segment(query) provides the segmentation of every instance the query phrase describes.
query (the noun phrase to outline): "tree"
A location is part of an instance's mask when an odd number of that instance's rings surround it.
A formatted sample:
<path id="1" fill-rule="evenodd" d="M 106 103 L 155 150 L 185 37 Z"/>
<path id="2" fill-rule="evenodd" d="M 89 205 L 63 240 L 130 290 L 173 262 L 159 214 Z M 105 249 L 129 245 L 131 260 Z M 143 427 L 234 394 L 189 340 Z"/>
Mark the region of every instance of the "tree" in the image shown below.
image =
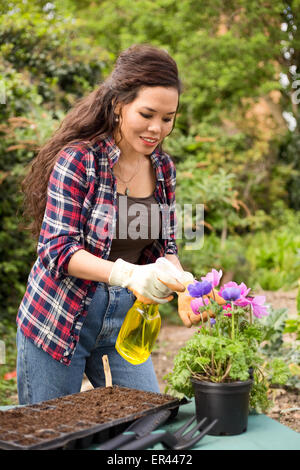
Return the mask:
<path id="1" fill-rule="evenodd" d="M 77 41 L 73 18 L 64 11 L 62 7 L 58 11 L 55 5 L 37 0 L 32 2 L 14 1 L 2 2 L 0 12 L 0 80 L 5 96 L 5 103 L 0 105 L 0 211 L 1 215 L 0 232 L 0 290 L 1 318 L 9 316 L 15 317 L 18 304 L 23 294 L 30 268 L 36 258 L 36 244 L 24 230 L 20 230 L 22 199 L 20 184 L 26 166 L 49 135 L 58 125 L 63 115 L 78 97 L 92 89 L 101 78 L 105 55 L 99 48 L 91 48 L 85 40 Z M 91 52 L 86 56 L 86 46 Z"/>

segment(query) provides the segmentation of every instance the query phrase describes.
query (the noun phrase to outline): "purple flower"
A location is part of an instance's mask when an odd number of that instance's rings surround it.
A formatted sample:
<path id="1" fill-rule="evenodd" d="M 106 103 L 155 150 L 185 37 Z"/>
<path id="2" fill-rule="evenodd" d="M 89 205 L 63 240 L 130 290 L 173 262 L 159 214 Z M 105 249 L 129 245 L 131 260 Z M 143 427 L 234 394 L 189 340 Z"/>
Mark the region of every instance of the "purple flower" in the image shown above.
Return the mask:
<path id="1" fill-rule="evenodd" d="M 200 281 L 194 281 L 194 283 L 187 286 L 187 288 L 191 297 L 201 297 L 210 293 L 212 289 L 212 284 L 206 281 L 198 282 Z"/>
<path id="2" fill-rule="evenodd" d="M 245 307 L 245 306 L 249 305 L 250 301 L 249 302 L 249 298 L 243 297 L 241 294 L 241 297 L 234 302 L 234 305 L 241 307 Z"/>
<path id="3" fill-rule="evenodd" d="M 207 276 L 201 278 L 202 281 L 206 281 L 211 283 L 213 288 L 219 285 L 220 280 L 222 276 L 222 270 L 219 270 L 219 273 L 217 270 L 213 269 L 212 270 L 212 271 L 205 275 Z"/>
<path id="4" fill-rule="evenodd" d="M 227 283 L 222 287 L 220 288 L 219 295 L 223 296 L 222 295 L 223 290 L 227 289 L 228 288 L 236 288 L 240 289 L 240 293 L 241 297 L 242 298 L 247 296 L 251 289 L 252 288 L 247 288 L 247 286 L 243 283 L 242 282 L 239 286 L 236 282 L 231 281 Z"/>
<path id="5" fill-rule="evenodd" d="M 241 290 L 237 287 L 228 287 L 225 289 L 223 289 L 221 295 L 224 299 L 225 300 L 230 301 L 234 301 L 241 297 Z"/>
<path id="6" fill-rule="evenodd" d="M 200 298 L 198 298 L 192 299 L 190 304 L 191 306 L 191 308 L 194 314 L 199 314 L 199 308 L 209 304 L 209 299 L 205 298 L 202 300 L 201 296 Z M 203 304 L 203 300 L 204 300 L 204 304 Z"/>
<path id="7" fill-rule="evenodd" d="M 247 302 L 247 305 L 250 305 L 252 309 L 254 315 L 258 318 L 260 318 L 269 314 L 268 307 L 269 306 L 265 305 L 266 297 L 264 296 L 258 296 L 254 297 L 249 297 L 243 301 Z"/>
<path id="8" fill-rule="evenodd" d="M 238 287 L 240 288 L 241 292 L 241 297 L 246 297 L 250 291 L 251 289 L 252 288 L 247 288 L 247 286 L 243 283 L 241 283 Z"/>
<path id="9" fill-rule="evenodd" d="M 217 321 L 213 318 L 211 318 L 210 321 L 211 326 L 213 326 L 216 322 Z"/>

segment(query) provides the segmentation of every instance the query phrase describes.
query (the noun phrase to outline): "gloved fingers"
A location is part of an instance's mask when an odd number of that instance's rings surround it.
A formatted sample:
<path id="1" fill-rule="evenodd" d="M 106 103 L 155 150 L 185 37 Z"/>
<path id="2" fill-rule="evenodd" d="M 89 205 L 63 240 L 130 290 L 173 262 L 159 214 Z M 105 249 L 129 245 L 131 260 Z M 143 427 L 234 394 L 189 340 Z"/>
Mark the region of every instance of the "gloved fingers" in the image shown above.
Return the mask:
<path id="1" fill-rule="evenodd" d="M 190 310 L 184 309 L 180 309 L 182 310 L 178 311 L 180 317 L 185 326 L 189 328 L 194 325 L 196 325 L 203 321 L 206 322 L 209 318 L 206 312 L 203 312 L 203 314 L 195 314 Z"/>
<path id="2" fill-rule="evenodd" d="M 167 273 L 179 282 L 183 284 L 187 283 L 191 283 L 195 280 L 193 274 L 187 271 L 184 271 L 178 268 L 170 261 L 164 257 L 161 257 L 156 260 L 155 264 L 158 266 L 160 271 L 166 273 Z"/>
<path id="3" fill-rule="evenodd" d="M 202 321 L 202 315 L 200 314 L 194 314 L 193 311 L 190 315 L 190 320 L 193 325 L 196 325 L 201 322 L 204 321 L 204 317 Z M 204 315 L 206 315 L 205 312 Z M 206 318 L 207 320 L 207 317 Z"/>
<path id="4" fill-rule="evenodd" d="M 152 288 L 153 294 L 157 297 L 161 298 L 169 296 L 173 291 L 159 280 L 159 279 L 154 276 L 156 275 L 154 275 L 151 282 L 152 282 Z"/>
<path id="5" fill-rule="evenodd" d="M 151 290 L 142 284 L 139 285 L 137 285 L 135 289 L 131 288 L 129 289 L 133 292 L 137 299 L 145 304 L 156 303 L 166 303 L 172 300 L 174 296 L 166 294 L 162 293 L 162 294 L 158 291 L 154 291 L 153 287 Z"/>
<path id="6" fill-rule="evenodd" d="M 156 296 L 151 295 L 151 300 L 152 300 L 156 303 L 161 304 L 165 304 L 169 302 L 174 298 L 172 297 L 174 296 L 170 295 L 167 297 L 162 297 L 164 298 L 158 297 L 154 297 Z"/>
<path id="7" fill-rule="evenodd" d="M 184 325 L 189 328 L 192 326 L 192 323 L 190 319 L 190 312 L 186 310 L 179 310 L 178 313 Z"/>
<path id="8" fill-rule="evenodd" d="M 185 285 L 187 285 L 191 283 L 193 283 L 194 279 L 195 279 L 192 273 L 188 272 L 189 271 L 184 271 L 182 281 Z"/>
<path id="9" fill-rule="evenodd" d="M 177 291 L 182 292 L 185 290 L 185 286 L 180 282 L 171 274 L 168 272 L 161 270 L 160 270 L 156 273 L 157 281 L 159 281 L 155 283 L 158 289 L 165 291 L 167 290 L 168 288 L 170 292 L 174 292 Z"/>
<path id="10" fill-rule="evenodd" d="M 159 278 L 157 279 L 167 287 L 173 291 L 171 292 L 184 292 L 185 290 L 185 286 L 181 283 L 175 280 L 175 281 L 171 283 L 172 282 L 166 282 Z"/>
<path id="11" fill-rule="evenodd" d="M 163 257 L 156 259 L 155 265 L 158 269 L 160 274 L 158 277 L 160 277 L 164 282 L 169 283 L 183 282 L 184 279 L 185 281 L 185 272 L 177 268 L 172 262 Z"/>
<path id="12" fill-rule="evenodd" d="M 191 322 L 194 324 L 198 324 L 200 321 L 206 323 L 208 320 L 209 322 L 211 318 L 215 318 L 215 316 L 210 310 L 209 312 L 205 311 L 203 313 L 197 314 L 191 313 L 190 318 Z"/>
<path id="13" fill-rule="evenodd" d="M 194 314 L 191 308 L 191 302 L 192 298 L 190 295 L 186 295 L 186 293 L 180 293 L 178 296 L 178 313 L 185 326 L 190 327 L 199 323 L 200 321 L 206 321 L 208 315 L 204 312 L 203 320 L 201 314 Z"/>
<path id="14" fill-rule="evenodd" d="M 143 296 L 153 299 L 162 298 L 166 297 L 172 293 L 172 292 L 168 287 L 164 286 L 161 282 L 157 280 L 156 272 L 149 264 L 144 267 L 140 267 L 134 271 L 130 279 L 130 288 L 133 289 Z M 153 296 L 154 298 L 150 297 Z"/>
<path id="15" fill-rule="evenodd" d="M 138 292 L 134 289 L 133 288 L 129 288 L 133 293 L 137 299 L 137 300 L 142 302 L 147 305 L 149 304 L 153 304 L 154 302 L 153 300 L 148 297 L 146 297 Z"/>

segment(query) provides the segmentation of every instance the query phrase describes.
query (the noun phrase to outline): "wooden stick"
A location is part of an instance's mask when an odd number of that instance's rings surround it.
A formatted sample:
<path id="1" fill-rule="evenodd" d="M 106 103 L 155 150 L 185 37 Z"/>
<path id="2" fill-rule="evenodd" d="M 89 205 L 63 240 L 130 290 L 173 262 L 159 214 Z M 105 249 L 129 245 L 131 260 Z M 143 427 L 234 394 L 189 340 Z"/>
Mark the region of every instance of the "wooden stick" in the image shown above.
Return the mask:
<path id="1" fill-rule="evenodd" d="M 104 369 L 105 377 L 105 381 L 106 387 L 108 387 L 112 388 L 112 379 L 111 372 L 107 355 L 103 355 L 102 358 L 103 365 Z"/>

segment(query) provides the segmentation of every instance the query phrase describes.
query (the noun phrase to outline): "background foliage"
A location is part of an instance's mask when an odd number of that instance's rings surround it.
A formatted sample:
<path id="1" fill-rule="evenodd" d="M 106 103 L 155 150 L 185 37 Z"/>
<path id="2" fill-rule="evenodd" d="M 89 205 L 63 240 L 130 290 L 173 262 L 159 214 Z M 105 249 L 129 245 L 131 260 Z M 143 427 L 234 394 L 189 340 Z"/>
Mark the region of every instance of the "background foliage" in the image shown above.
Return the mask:
<path id="1" fill-rule="evenodd" d="M 253 288 L 274 289 L 295 287 L 300 276 L 300 246 L 299 223 L 300 193 L 300 163 L 299 108 L 295 100 L 300 99 L 298 74 L 300 58 L 299 37 L 299 0 L 283 1 L 243 0 L 155 0 L 114 0 L 68 0 L 48 2 L 43 0 L 2 0 L 0 7 L 0 138 L 0 338 L 14 330 L 16 312 L 25 290 L 28 275 L 36 255 L 36 243 L 20 225 L 22 221 L 20 183 L 27 165 L 77 99 L 90 91 L 108 75 L 120 51 L 134 43 L 150 43 L 166 49 L 177 61 L 184 87 L 175 129 L 164 145 L 176 163 L 178 178 L 177 203 L 205 204 L 204 245 L 201 251 L 185 251 L 186 239 L 179 240 L 181 259 L 186 269 L 200 276 L 212 267 L 223 269 L 227 278 L 248 282 Z"/>

